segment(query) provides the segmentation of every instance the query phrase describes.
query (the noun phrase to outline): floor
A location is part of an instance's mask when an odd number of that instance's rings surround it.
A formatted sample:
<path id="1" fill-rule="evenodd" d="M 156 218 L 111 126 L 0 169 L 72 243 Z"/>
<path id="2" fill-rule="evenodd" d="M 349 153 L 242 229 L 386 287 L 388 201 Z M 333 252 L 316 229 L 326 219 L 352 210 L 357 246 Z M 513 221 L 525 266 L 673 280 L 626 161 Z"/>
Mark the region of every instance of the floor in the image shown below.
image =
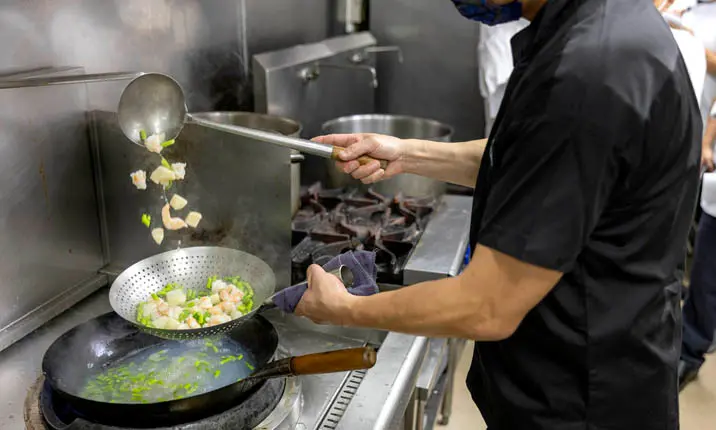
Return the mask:
<path id="1" fill-rule="evenodd" d="M 700 430 L 716 428 L 716 354 L 712 354 L 701 369 L 698 379 L 687 386 L 680 394 L 681 430 Z M 485 430 L 486 426 L 479 412 L 472 401 L 464 383 L 470 363 L 472 352 L 472 345 L 468 344 L 463 353 L 457 370 L 453 408 L 453 413 L 448 426 L 444 427 L 435 427 L 447 430 L 462 430 L 466 429 Z"/>

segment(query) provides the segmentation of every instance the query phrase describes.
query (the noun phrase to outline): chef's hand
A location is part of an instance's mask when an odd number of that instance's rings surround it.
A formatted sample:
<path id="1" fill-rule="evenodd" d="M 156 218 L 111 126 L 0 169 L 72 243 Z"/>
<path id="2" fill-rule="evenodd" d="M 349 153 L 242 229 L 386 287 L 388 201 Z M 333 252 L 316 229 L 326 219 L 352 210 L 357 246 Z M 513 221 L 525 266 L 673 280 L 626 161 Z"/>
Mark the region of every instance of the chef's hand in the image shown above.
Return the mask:
<path id="1" fill-rule="evenodd" d="M 346 288 L 336 276 L 328 273 L 318 265 L 311 265 L 308 269 L 307 275 L 308 279 L 308 287 L 302 298 L 296 308 L 295 313 L 297 315 L 306 317 L 319 324 L 347 325 L 347 313 L 350 308 L 350 303 L 356 298 L 348 292 Z"/>
<path id="2" fill-rule="evenodd" d="M 339 156 L 341 160 L 336 163 L 339 169 L 366 184 L 377 182 L 404 172 L 405 141 L 395 137 L 369 133 L 359 133 L 357 134 L 338 134 L 315 137 L 313 141 L 346 148 Z M 372 162 L 362 166 L 355 160 L 365 154 L 379 160 L 385 160 L 389 162 L 385 170 L 381 168 L 378 161 Z"/>
<path id="3" fill-rule="evenodd" d="M 708 173 L 714 171 L 714 155 L 713 148 L 709 147 L 703 147 L 702 149 L 701 162 L 701 166 L 705 168 Z"/>

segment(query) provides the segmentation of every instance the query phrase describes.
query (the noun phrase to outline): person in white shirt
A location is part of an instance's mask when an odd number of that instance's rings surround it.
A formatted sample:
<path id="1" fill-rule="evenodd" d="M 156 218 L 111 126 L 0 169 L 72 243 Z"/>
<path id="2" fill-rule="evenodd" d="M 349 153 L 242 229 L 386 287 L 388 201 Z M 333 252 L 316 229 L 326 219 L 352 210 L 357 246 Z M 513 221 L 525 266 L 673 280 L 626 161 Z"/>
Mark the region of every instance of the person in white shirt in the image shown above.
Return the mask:
<path id="1" fill-rule="evenodd" d="M 489 136 L 503 98 L 506 86 L 513 69 L 513 62 L 512 51 L 510 42 L 512 37 L 529 24 L 528 20 L 520 19 L 520 20 L 503 24 L 498 26 L 490 26 L 480 23 L 480 36 L 477 50 L 478 54 L 479 82 L 480 93 L 484 100 L 485 118 L 485 136 Z"/>
<path id="2" fill-rule="evenodd" d="M 716 3 L 710 5 L 702 4 L 697 5 L 691 0 L 691 4 L 665 5 L 668 10 L 664 14 L 672 29 L 690 73 L 697 72 L 698 76 L 691 75 L 700 103 L 705 126 L 702 147 L 701 165 L 704 172 L 702 184 L 701 203 L 702 212 L 697 233 L 691 273 L 689 293 L 683 308 L 683 332 L 681 358 L 678 371 L 680 390 L 695 379 L 709 349 L 714 343 L 714 334 L 716 330 L 716 264 L 712 264 L 716 252 L 716 173 L 714 173 L 714 144 L 716 140 L 716 54 L 710 50 L 716 48 Z M 688 40 L 695 37 L 700 43 L 700 48 Z M 700 54 L 704 61 L 696 60 Z M 705 76 L 701 74 L 702 69 L 706 71 Z"/>
<path id="3" fill-rule="evenodd" d="M 716 174 L 714 170 L 714 145 L 716 141 L 716 100 L 706 125 L 702 146 L 702 167 L 704 171 L 702 187 L 701 206 L 703 211 L 699 224 L 691 274 L 689 294 L 683 308 L 683 332 L 681 358 L 679 369 L 680 389 L 695 379 L 707 353 L 714 343 L 714 334 L 716 330 L 716 265 L 714 261 L 716 254 Z"/>

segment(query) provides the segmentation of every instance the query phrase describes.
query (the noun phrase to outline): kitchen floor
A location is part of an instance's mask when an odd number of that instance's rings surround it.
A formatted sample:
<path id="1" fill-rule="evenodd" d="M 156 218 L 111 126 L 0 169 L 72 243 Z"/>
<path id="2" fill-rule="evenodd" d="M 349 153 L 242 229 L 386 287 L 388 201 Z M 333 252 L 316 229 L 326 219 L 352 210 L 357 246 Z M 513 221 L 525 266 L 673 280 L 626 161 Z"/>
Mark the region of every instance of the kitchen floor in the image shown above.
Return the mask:
<path id="1" fill-rule="evenodd" d="M 711 354 L 699 373 L 699 377 L 685 388 L 680 395 L 681 430 L 702 430 L 716 427 L 716 354 Z M 439 428 L 450 430 L 462 430 L 466 429 L 483 430 L 487 427 L 472 400 L 464 383 L 470 363 L 472 354 L 472 344 L 468 344 L 465 348 L 457 370 L 452 417 L 448 426 Z"/>

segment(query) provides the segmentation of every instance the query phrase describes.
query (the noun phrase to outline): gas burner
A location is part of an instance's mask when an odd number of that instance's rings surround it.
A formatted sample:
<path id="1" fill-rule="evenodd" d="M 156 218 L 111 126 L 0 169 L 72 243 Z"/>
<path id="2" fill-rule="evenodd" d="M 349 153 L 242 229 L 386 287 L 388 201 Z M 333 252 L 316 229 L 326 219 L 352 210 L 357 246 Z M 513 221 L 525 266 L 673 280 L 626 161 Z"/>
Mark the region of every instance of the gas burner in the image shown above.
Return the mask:
<path id="1" fill-rule="evenodd" d="M 239 405 L 225 412 L 190 423 L 178 424 L 166 427 L 150 427 L 156 430 L 187 430 L 252 428 L 259 429 L 285 429 L 294 428 L 301 413 L 301 392 L 299 380 L 295 378 L 269 380 L 259 389 L 264 395 L 255 394 Z M 57 396 L 53 396 L 52 388 L 41 376 L 31 388 L 25 401 L 24 421 L 28 430 L 125 430 L 121 427 L 92 423 L 76 417 Z"/>
<path id="2" fill-rule="evenodd" d="M 371 189 L 364 191 L 356 189 L 324 189 L 318 184 L 313 184 L 302 197 L 302 206 L 293 220 L 292 282 L 301 282 L 305 280 L 305 271 L 311 263 L 322 264 L 346 250 L 364 249 L 377 252 L 378 282 L 402 284 L 402 271 L 418 241 L 432 213 L 437 205 L 437 199 L 432 197 L 385 196 Z"/>

